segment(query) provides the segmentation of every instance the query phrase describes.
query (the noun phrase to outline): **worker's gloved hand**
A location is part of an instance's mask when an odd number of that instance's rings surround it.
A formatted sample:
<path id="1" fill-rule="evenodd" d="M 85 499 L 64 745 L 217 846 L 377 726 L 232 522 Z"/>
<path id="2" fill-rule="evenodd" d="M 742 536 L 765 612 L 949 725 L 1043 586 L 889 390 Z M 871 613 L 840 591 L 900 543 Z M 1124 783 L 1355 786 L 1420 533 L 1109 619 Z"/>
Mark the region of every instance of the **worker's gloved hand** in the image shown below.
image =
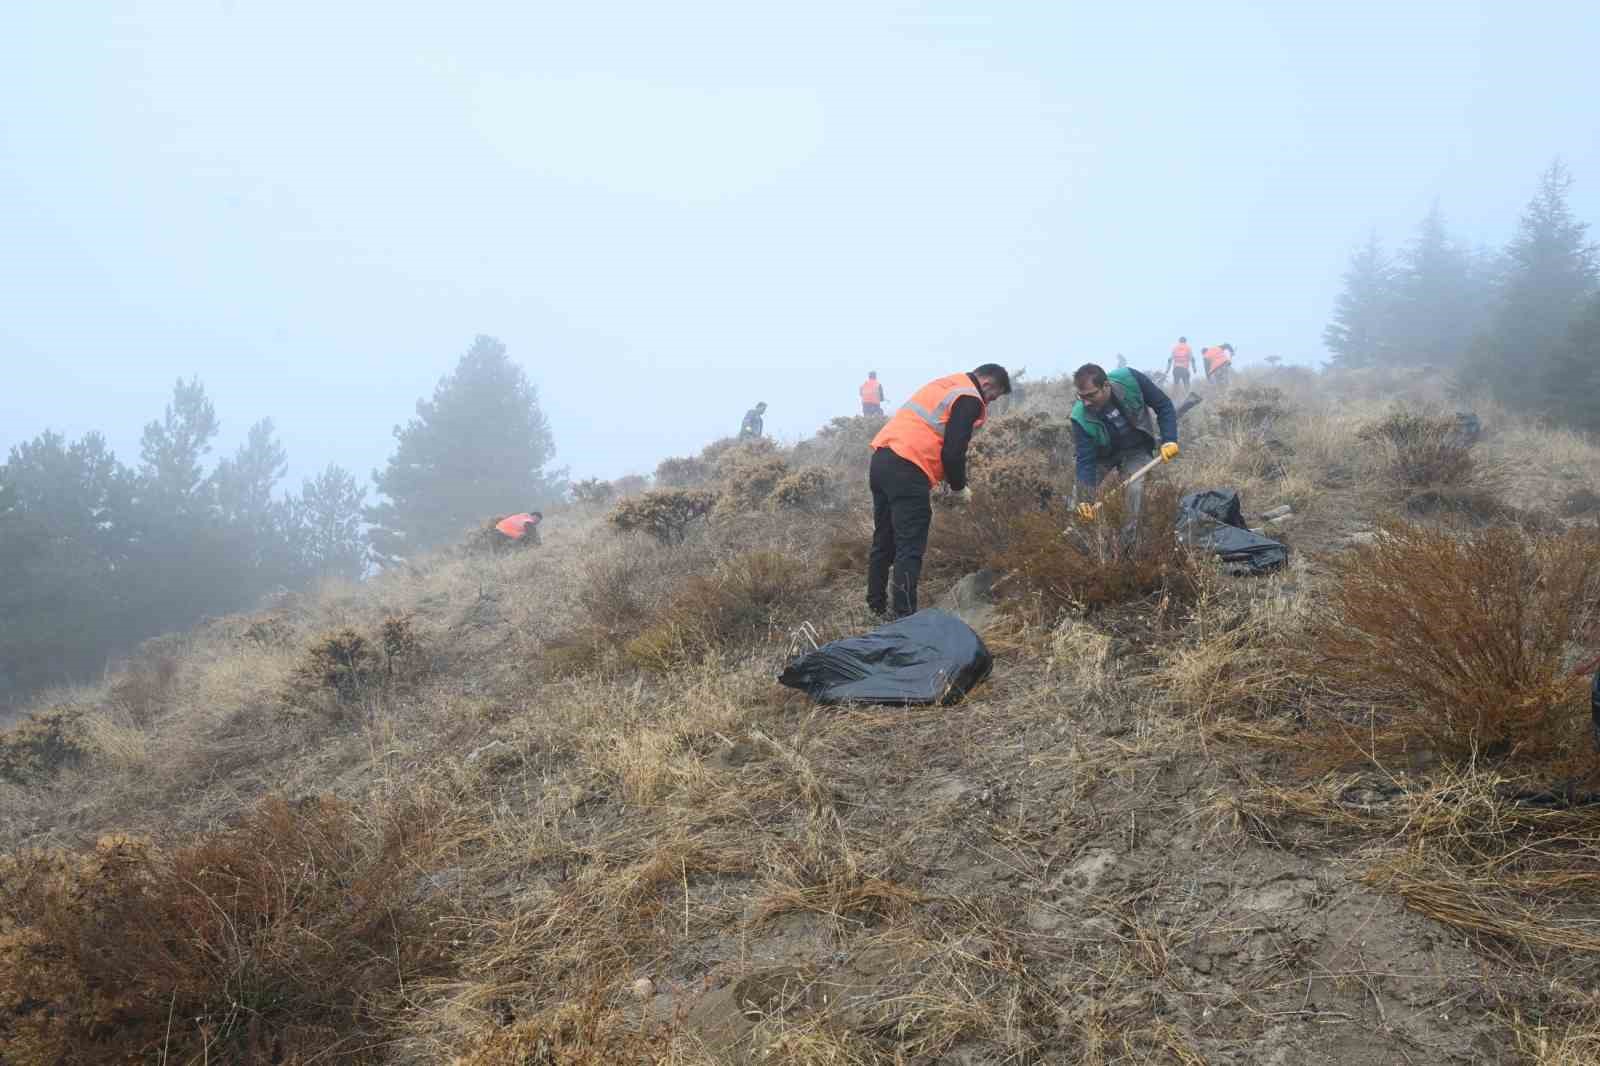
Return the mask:
<path id="1" fill-rule="evenodd" d="M 1177 458 L 1180 453 L 1179 445 L 1175 442 L 1169 442 L 1161 446 L 1160 453 L 1163 462 L 1169 462 Z"/>
<path id="2" fill-rule="evenodd" d="M 1080 517 L 1086 520 L 1093 520 L 1096 515 L 1096 508 L 1090 503 L 1085 502 L 1077 504 L 1077 511 Z"/>
<path id="3" fill-rule="evenodd" d="M 953 498 L 955 502 L 963 505 L 970 504 L 973 496 L 972 489 L 970 484 L 962 489 L 953 493 Z"/>

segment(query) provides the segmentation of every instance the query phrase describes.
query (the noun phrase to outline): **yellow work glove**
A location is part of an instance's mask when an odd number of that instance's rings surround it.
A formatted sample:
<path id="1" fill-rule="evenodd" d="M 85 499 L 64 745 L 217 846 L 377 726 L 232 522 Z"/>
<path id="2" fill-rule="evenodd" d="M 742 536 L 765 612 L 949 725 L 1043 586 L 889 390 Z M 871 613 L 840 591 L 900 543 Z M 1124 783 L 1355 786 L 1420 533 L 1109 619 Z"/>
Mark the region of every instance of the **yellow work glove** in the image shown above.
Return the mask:
<path id="1" fill-rule="evenodd" d="M 1086 502 L 1078 504 L 1077 511 L 1080 517 L 1086 520 L 1094 520 L 1096 516 L 1096 509 L 1094 505 Z"/>
<path id="2" fill-rule="evenodd" d="M 1161 445 L 1160 454 L 1163 462 L 1169 462 L 1177 458 L 1180 452 L 1179 446 L 1175 441 Z"/>

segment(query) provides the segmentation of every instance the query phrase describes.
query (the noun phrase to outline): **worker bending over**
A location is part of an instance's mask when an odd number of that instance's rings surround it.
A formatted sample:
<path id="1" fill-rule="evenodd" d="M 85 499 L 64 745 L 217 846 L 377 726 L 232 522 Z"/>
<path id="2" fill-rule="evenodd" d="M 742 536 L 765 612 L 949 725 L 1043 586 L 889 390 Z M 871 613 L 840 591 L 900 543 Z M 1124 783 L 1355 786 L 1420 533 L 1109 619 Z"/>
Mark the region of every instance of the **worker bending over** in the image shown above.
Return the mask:
<path id="1" fill-rule="evenodd" d="M 875 614 L 902 617 L 917 611 L 917 586 L 931 522 L 931 489 L 944 481 L 964 502 L 970 498 L 966 460 L 972 433 L 987 419 L 988 405 L 1010 392 L 1010 379 L 1005 367 L 990 363 L 969 372 L 939 377 L 916 391 L 870 442 L 869 486 L 874 504 L 874 530 L 867 575 L 867 606 Z M 888 589 L 891 564 L 893 568 L 892 612 Z"/>
<path id="2" fill-rule="evenodd" d="M 1108 371 L 1093 363 L 1080 367 L 1073 376 L 1078 398 L 1070 413 L 1076 456 L 1075 497 L 1079 499 L 1078 509 L 1087 519 L 1094 516 L 1093 505 L 1082 498 L 1093 495 L 1106 474 L 1115 467 L 1124 480 L 1153 457 L 1157 442 L 1153 430 L 1159 426 L 1161 459 L 1170 461 L 1178 456 L 1176 409 L 1169 397 L 1142 372 L 1128 367 Z M 1136 519 L 1142 506 L 1142 482 L 1136 480 L 1127 486 L 1129 516 Z"/>

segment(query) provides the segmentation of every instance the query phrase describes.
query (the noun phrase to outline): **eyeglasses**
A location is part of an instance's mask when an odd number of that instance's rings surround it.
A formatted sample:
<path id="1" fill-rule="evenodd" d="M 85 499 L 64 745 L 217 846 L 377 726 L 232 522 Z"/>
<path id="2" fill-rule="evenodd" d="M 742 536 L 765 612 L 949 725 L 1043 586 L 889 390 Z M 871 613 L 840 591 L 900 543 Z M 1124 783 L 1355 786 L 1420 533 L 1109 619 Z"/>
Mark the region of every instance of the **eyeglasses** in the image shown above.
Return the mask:
<path id="1" fill-rule="evenodd" d="M 1088 391 L 1078 391 L 1077 395 L 1080 400 L 1088 401 L 1096 398 L 1108 388 L 1109 382 L 1095 387 Z"/>

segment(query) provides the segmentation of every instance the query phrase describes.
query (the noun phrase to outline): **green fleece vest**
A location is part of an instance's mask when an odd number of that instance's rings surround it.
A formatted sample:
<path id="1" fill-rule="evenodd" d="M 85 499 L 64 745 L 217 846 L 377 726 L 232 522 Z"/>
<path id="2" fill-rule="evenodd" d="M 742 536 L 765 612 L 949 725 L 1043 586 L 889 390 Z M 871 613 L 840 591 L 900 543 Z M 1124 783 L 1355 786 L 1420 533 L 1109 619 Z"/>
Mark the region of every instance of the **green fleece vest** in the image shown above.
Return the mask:
<path id="1" fill-rule="evenodd" d="M 1119 368 L 1107 372 L 1106 377 L 1113 387 L 1114 399 L 1122 408 L 1131 426 L 1149 431 L 1150 420 L 1147 405 L 1137 380 L 1130 368 Z M 1082 400 L 1077 400 L 1071 412 L 1070 419 L 1080 426 L 1095 443 L 1100 453 L 1108 453 L 1111 448 L 1111 438 L 1109 430 L 1097 414 L 1088 410 Z"/>

